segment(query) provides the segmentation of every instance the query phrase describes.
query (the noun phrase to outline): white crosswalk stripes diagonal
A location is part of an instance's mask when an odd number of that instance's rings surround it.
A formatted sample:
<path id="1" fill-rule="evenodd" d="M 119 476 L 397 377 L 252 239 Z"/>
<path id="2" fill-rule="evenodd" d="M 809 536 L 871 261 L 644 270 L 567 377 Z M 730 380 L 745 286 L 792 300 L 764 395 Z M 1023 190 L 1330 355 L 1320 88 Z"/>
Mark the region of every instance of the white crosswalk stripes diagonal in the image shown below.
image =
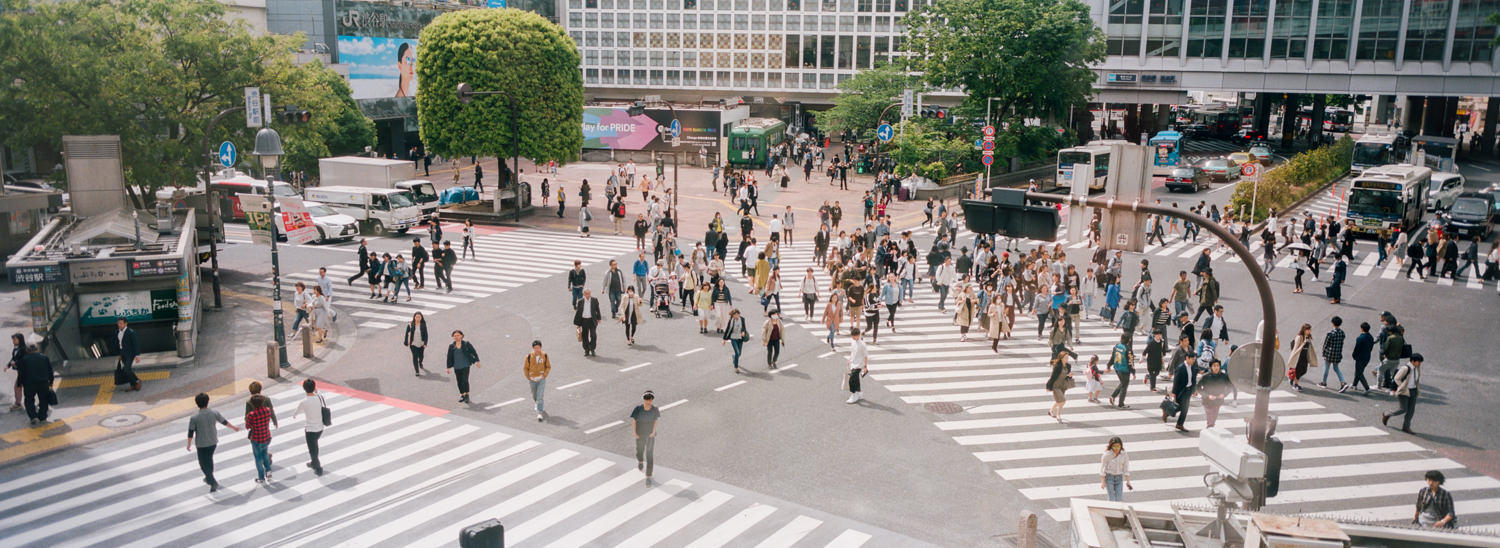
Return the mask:
<path id="1" fill-rule="evenodd" d="M 1127 410 L 1085 401 L 1083 373 L 1091 355 L 1106 361 L 1120 331 L 1094 319 L 1084 319 L 1072 369 L 1079 386 L 1067 392 L 1062 422 L 1046 414 L 1054 401 L 1044 386 L 1051 373 L 1049 344 L 1036 334 L 1036 316 L 1018 313 L 1010 339 L 999 341 L 996 352 L 979 328 L 969 331 L 969 342 L 961 342 L 951 312 L 936 311 L 937 298 L 925 280 L 917 281 L 915 304 L 903 304 L 896 312 L 895 330 L 881 324 L 877 343 L 870 346 L 871 382 L 878 383 L 907 405 L 956 404 L 957 413 L 930 415 L 937 427 L 1055 519 L 1068 520 L 1068 497 L 1105 498 L 1097 481 L 1104 442 L 1112 435 L 1122 436 L 1131 455 L 1134 490 L 1124 495 L 1129 502 L 1183 501 L 1207 504 L 1201 477 L 1209 468 L 1198 451 L 1197 433 L 1207 426 L 1201 402 L 1191 401 L 1186 426 L 1193 433 L 1181 434 L 1162 421 L 1157 405 L 1163 397 L 1141 384 L 1139 367 L 1126 398 Z M 1283 494 L 1268 501 L 1268 510 L 1310 513 L 1345 513 L 1351 516 L 1388 516 L 1421 487 L 1421 470 L 1440 469 L 1473 493 L 1456 499 L 1490 500 L 1500 496 L 1500 483 L 1397 437 L 1366 419 L 1331 412 L 1319 403 L 1285 389 L 1271 392 L 1271 412 L 1278 417 L 1278 436 L 1287 444 L 1281 481 Z M 1239 387 L 1239 399 L 1220 408 L 1216 426 L 1242 434 L 1253 411 L 1251 387 Z M 813 264 L 810 246 L 783 248 L 780 269 L 798 274 L 811 266 L 826 297 L 829 280 L 824 269 Z M 1393 270 L 1391 266 L 1376 267 L 1373 247 L 1358 245 L 1348 275 L 1365 278 Z M 1166 245 L 1152 247 L 1157 255 L 1190 257 L 1214 246 L 1206 240 L 1195 243 L 1169 239 Z M 1473 526 L 1500 523 L 1500 508 L 1490 509 L 1460 500 L 1458 509 Z M 800 313 L 786 316 L 821 338 L 827 331 L 816 316 L 807 322 Z M 1363 485 L 1390 482 L 1402 477 L 1401 489 L 1366 491 Z M 1114 373 L 1105 369 L 1102 401 L 1116 386 Z M 848 349 L 846 325 L 837 337 L 836 350 Z M 1359 485 L 1358 496 L 1333 497 L 1334 489 L 1348 490 Z M 1290 278 L 1290 268 L 1273 274 Z M 1136 351 L 1143 349 L 1142 337 L 1136 337 Z"/>
<path id="2" fill-rule="evenodd" d="M 467 420 L 401 409 L 385 403 L 332 393 L 325 396 L 337 419 L 321 438 L 324 475 L 316 476 L 307 469 L 300 420 L 289 420 L 273 433 L 274 479 L 266 485 L 256 485 L 246 437 L 221 431 L 215 474 L 224 487 L 207 495 L 192 451 L 184 451 L 180 423 L 137 432 L 90 449 L 58 454 L 46 462 L 24 463 L 0 479 L 0 493 L 7 493 L 0 531 L 6 546 L 104 545 L 115 546 L 375 546 L 451 546 L 460 528 L 491 518 L 503 519 L 511 545 L 588 546 L 683 546 L 700 540 L 706 545 L 810 546 L 823 544 L 893 546 L 924 545 L 913 539 L 706 480 L 658 468 L 663 483 L 641 488 L 642 475 L 627 458 Z M 286 406 L 303 397 L 300 390 L 268 391 L 273 401 Z"/>
<path id="3" fill-rule="evenodd" d="M 596 264 L 635 250 L 634 240 L 626 237 L 603 235 L 579 239 L 576 234 L 528 229 L 518 229 L 474 238 L 474 256 L 459 259 L 451 275 L 456 289 L 451 293 L 436 287 L 436 280 L 430 266 L 423 267 L 428 286 L 424 289 L 413 289 L 392 303 L 369 298 L 368 276 L 355 280 L 353 288 L 336 284 L 360 272 L 357 259 L 326 265 L 334 284 L 333 308 L 350 317 L 362 327 L 377 329 L 391 328 L 408 322 L 416 311 L 427 316 L 567 272 L 577 259 L 585 266 Z M 283 295 L 292 295 L 296 281 L 312 287 L 317 279 L 317 269 L 283 275 Z M 270 289 L 269 280 L 246 283 L 250 287 Z M 453 251 L 462 255 L 461 243 L 455 241 Z"/>

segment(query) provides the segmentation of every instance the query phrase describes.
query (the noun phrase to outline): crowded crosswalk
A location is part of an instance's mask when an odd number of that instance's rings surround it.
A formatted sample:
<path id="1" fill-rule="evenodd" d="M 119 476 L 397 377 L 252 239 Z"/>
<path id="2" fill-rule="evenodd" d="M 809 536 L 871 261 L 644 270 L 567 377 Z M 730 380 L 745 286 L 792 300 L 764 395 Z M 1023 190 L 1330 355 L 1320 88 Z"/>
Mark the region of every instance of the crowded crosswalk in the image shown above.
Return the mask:
<path id="1" fill-rule="evenodd" d="M 292 419 L 290 411 L 304 396 L 300 388 L 267 391 L 283 422 L 272 438 L 274 479 L 264 485 L 252 483 L 255 473 L 246 436 L 222 431 L 216 455 L 216 474 L 223 487 L 213 494 L 203 485 L 194 454 L 183 450 L 181 424 L 155 428 L 91 450 L 72 452 L 29 464 L 0 484 L 0 536 L 7 546 L 454 546 L 463 527 L 492 518 L 502 520 L 507 546 L 817 546 L 838 547 L 918 545 L 914 540 L 699 478 L 659 469 L 651 486 L 643 486 L 642 475 L 627 458 L 442 415 L 443 411 L 371 401 L 333 388 L 323 393 L 334 420 L 321 440 L 324 476 L 307 469 L 301 418 Z M 234 424 L 243 424 L 241 415 L 226 407 L 218 409 Z"/>
<path id="2" fill-rule="evenodd" d="M 1183 434 L 1163 423 L 1158 406 L 1165 393 L 1152 393 L 1144 383 L 1144 370 L 1129 389 L 1126 410 L 1089 402 L 1082 376 L 1091 357 L 1098 356 L 1103 370 L 1120 332 L 1096 316 L 1085 319 L 1073 349 L 1080 357 L 1073 363 L 1079 386 L 1069 391 L 1061 421 L 1046 415 L 1053 399 L 1044 386 L 1050 374 L 1048 341 L 1038 335 L 1036 316 L 1017 314 L 1012 339 L 999 341 L 995 352 L 981 333 L 970 332 L 968 342 L 961 342 L 949 298 L 947 313 L 937 310 L 937 295 L 923 281 L 917 284 L 915 304 L 898 307 L 894 330 L 881 325 L 870 349 L 870 378 L 904 402 L 930 411 L 936 426 L 1058 521 L 1069 520 L 1069 497 L 1105 498 L 1099 479 L 1100 457 L 1110 436 L 1121 436 L 1130 455 L 1133 487 L 1124 500 L 1208 506 L 1202 475 L 1209 469 L 1197 450 L 1197 433 L 1207 426 L 1200 407 L 1194 402 Z M 1268 502 L 1267 510 L 1385 522 L 1410 521 L 1411 494 L 1421 487 L 1424 470 L 1443 470 L 1466 526 L 1493 527 L 1500 523 L 1500 482 L 1380 428 L 1374 415 L 1359 418 L 1335 412 L 1288 389 L 1272 391 L 1270 411 L 1279 419 L 1278 435 L 1286 444 L 1280 494 Z M 813 264 L 811 244 L 783 249 L 780 263 L 789 293 L 810 266 L 825 293 L 829 282 L 825 270 Z M 1241 386 L 1221 411 L 1216 425 L 1242 434 L 1253 411 L 1253 386 Z M 795 310 L 785 313 L 786 322 L 801 325 L 820 340 L 827 332 L 820 319 Z M 1148 248 L 1147 254 L 1193 256 L 1204 244 Z M 849 349 L 846 324 L 833 349 L 841 354 Z M 1114 375 L 1103 371 L 1104 395 L 1115 388 Z M 1234 340 L 1249 340 L 1248 326 L 1234 327 Z M 973 238 L 960 231 L 959 246 Z M 1064 249 L 1085 247 L 1064 242 Z M 1021 242 L 1028 248 L 1040 242 Z"/>
<path id="3" fill-rule="evenodd" d="M 368 298 L 368 282 L 356 279 L 350 288 L 343 282 L 359 272 L 359 261 L 350 256 L 340 263 L 326 265 L 330 276 L 333 280 L 335 296 L 332 306 L 344 316 L 353 317 L 360 327 L 379 330 L 406 324 L 415 312 L 421 312 L 427 317 L 469 302 L 501 293 L 555 275 L 567 272 L 577 259 L 587 266 L 604 261 L 635 249 L 635 241 L 626 237 L 599 235 L 585 239 L 562 233 L 529 229 L 518 229 L 495 234 L 475 236 L 473 256 L 460 258 L 452 273 L 455 290 L 450 293 L 432 287 L 411 290 L 411 301 L 384 302 Z M 287 274 L 283 279 L 283 295 L 290 294 L 293 284 L 300 281 L 312 286 L 318 278 L 317 269 Z M 270 289 L 269 281 L 246 284 L 254 287 Z M 427 267 L 427 277 L 432 278 L 431 268 Z M 460 252 L 459 246 L 454 244 L 454 252 Z"/>

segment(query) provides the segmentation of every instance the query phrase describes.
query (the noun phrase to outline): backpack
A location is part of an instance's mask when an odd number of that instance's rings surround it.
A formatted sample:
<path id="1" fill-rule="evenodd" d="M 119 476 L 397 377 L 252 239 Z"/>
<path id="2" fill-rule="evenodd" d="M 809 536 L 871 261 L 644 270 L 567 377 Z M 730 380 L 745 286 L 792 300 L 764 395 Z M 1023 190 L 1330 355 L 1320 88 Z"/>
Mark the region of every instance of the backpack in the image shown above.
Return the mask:
<path id="1" fill-rule="evenodd" d="M 616 216 L 622 218 L 626 216 L 626 211 L 624 201 L 616 202 Z"/>
<path id="2" fill-rule="evenodd" d="M 1129 361 L 1122 344 L 1117 344 L 1113 350 L 1110 362 L 1113 368 L 1117 373 L 1126 374 L 1130 373 L 1130 366 Z"/>

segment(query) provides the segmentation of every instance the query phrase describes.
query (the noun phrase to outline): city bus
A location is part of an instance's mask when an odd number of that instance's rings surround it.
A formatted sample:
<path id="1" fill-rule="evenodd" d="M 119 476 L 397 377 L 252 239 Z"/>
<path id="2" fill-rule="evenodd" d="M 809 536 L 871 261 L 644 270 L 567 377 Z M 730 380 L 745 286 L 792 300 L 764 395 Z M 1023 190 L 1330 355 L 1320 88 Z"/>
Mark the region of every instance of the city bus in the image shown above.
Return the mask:
<path id="1" fill-rule="evenodd" d="M 1105 188 L 1110 172 L 1112 160 L 1118 161 L 1118 155 L 1111 154 L 1118 148 L 1103 141 L 1095 141 L 1083 146 L 1059 150 L 1056 183 L 1057 188 L 1070 188 L 1075 180 L 1087 181 L 1089 191 L 1101 191 Z"/>
<path id="2" fill-rule="evenodd" d="M 1456 155 L 1459 143 L 1457 139 L 1439 136 L 1419 135 L 1410 139 L 1410 156 L 1412 163 L 1424 165 L 1437 171 L 1450 172 L 1457 172 L 1456 161 Z"/>
<path id="3" fill-rule="evenodd" d="M 747 118 L 737 123 L 729 132 L 728 160 L 730 164 L 755 167 L 764 167 L 769 149 L 785 141 L 786 124 L 780 120 L 769 118 Z"/>
<path id="4" fill-rule="evenodd" d="M 1352 110 L 1330 107 L 1325 110 L 1323 121 L 1323 129 L 1327 132 L 1335 132 L 1346 133 L 1352 130 L 1354 112 Z"/>
<path id="5" fill-rule="evenodd" d="M 1391 164 L 1399 161 L 1400 152 L 1395 145 L 1398 136 L 1392 134 L 1368 134 L 1363 136 L 1353 145 L 1351 170 L 1358 174 L 1369 168 Z"/>
<path id="6" fill-rule="evenodd" d="M 1369 167 L 1353 181 L 1347 200 L 1347 217 L 1352 223 L 1351 230 L 1372 236 L 1382 230 L 1397 228 L 1409 232 L 1419 227 L 1426 208 L 1427 195 L 1433 172 L 1430 168 L 1405 164 Z"/>
<path id="7" fill-rule="evenodd" d="M 1167 130 L 1160 132 L 1148 141 L 1152 156 L 1152 178 L 1167 177 L 1180 163 L 1180 149 L 1182 142 L 1182 134 L 1176 131 Z"/>

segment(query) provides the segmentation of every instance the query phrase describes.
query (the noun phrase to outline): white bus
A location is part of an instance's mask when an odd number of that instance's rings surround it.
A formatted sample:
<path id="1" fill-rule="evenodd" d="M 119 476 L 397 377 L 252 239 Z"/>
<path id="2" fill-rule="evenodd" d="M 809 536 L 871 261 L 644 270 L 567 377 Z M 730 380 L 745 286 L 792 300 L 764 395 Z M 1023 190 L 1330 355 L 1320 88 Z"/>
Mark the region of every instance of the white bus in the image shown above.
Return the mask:
<path id="1" fill-rule="evenodd" d="M 1347 199 L 1347 218 L 1353 222 L 1351 230 L 1363 234 L 1374 235 L 1380 231 L 1398 228 L 1409 233 L 1419 227 L 1426 208 L 1427 196 L 1433 173 L 1430 168 L 1405 164 L 1370 167 L 1353 180 Z"/>
<path id="2" fill-rule="evenodd" d="M 1351 170 L 1358 173 L 1372 167 L 1388 165 L 1400 161 L 1401 152 L 1396 147 L 1397 136 L 1393 134 L 1368 134 L 1361 137 L 1354 145 L 1352 156 Z"/>
<path id="3" fill-rule="evenodd" d="M 1059 150 L 1056 183 L 1057 188 L 1071 188 L 1074 181 L 1086 181 L 1090 191 L 1101 191 L 1105 188 L 1112 169 L 1119 160 L 1119 144 L 1129 144 L 1125 141 L 1103 140 L 1090 142 L 1087 145 Z"/>

